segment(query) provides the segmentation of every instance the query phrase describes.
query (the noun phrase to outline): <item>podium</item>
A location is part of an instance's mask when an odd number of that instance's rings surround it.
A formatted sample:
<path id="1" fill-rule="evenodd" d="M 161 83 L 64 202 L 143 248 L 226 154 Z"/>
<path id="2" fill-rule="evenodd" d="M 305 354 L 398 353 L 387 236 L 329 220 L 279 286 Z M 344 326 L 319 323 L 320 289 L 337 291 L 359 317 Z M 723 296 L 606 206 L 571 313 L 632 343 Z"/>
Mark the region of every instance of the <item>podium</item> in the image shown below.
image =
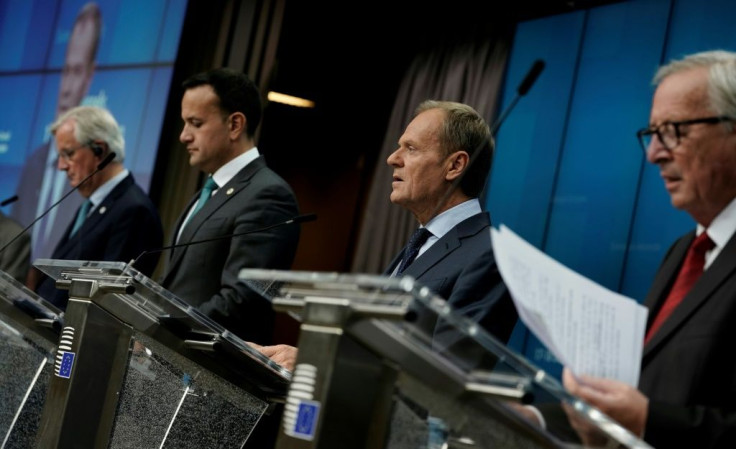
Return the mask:
<path id="1" fill-rule="evenodd" d="M 323 449 L 484 448 L 571 448 L 575 447 L 646 448 L 651 447 L 594 408 L 568 393 L 560 383 L 511 350 L 473 322 L 457 313 L 440 297 L 410 277 L 392 278 L 381 276 L 251 269 L 240 271 L 240 279 L 272 302 L 277 310 L 291 314 L 300 321 L 299 347 L 276 449 Z M 545 429 L 528 418 L 532 412 L 528 406 L 532 406 L 546 418 Z"/>
<path id="2" fill-rule="evenodd" d="M 36 447 L 53 448 L 250 448 L 249 438 L 262 419 L 284 400 L 292 374 L 273 362 L 243 341 L 130 266 L 116 262 L 72 261 L 40 259 L 33 264 L 56 281 L 57 288 L 68 289 L 70 298 L 59 329 L 60 333 L 36 441 Z"/>
<path id="3" fill-rule="evenodd" d="M 60 311 L 21 284 L 8 274 L 0 270 L 0 371 L 0 405 L 0 447 L 15 448 L 32 448 L 34 444 L 53 366 L 53 357 L 56 351 L 60 328 Z"/>

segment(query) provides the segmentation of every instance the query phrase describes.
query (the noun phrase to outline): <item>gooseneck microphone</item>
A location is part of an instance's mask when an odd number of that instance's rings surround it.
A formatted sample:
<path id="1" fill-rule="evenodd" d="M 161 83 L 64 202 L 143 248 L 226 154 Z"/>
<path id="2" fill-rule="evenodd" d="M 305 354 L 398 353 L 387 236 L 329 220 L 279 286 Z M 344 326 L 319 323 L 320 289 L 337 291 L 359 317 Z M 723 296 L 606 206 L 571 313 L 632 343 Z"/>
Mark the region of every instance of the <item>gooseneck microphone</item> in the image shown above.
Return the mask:
<path id="1" fill-rule="evenodd" d="M 536 81 L 544 68 L 545 64 L 543 60 L 537 59 L 517 88 L 517 93 L 511 102 L 490 127 L 491 141 L 504 121 L 521 97 L 525 95 Z M 454 180 L 435 207 L 433 212 L 429 217 L 434 217 L 443 206 L 451 194 L 459 185 L 471 166 L 477 158 L 483 146 L 488 142 L 483 140 L 474 150 L 469 159 L 468 165 L 461 175 Z"/>
<path id="2" fill-rule="evenodd" d="M 494 137 L 501 125 L 508 115 L 513 109 L 521 97 L 525 95 L 536 81 L 543 70 L 545 66 L 545 62 L 538 58 L 533 64 L 522 81 L 517 88 L 517 93 L 510 103 L 496 120 L 491 128 L 491 135 Z"/>
<path id="3" fill-rule="evenodd" d="M 155 249 L 144 251 L 126 265 L 123 271 L 124 272 L 135 264 L 142 257 L 146 255 L 161 252 L 172 249 L 182 247 L 186 247 L 192 245 L 225 239 L 255 233 L 261 232 L 286 225 L 302 223 L 316 220 L 317 215 L 312 213 L 297 216 L 284 221 L 260 228 L 220 236 L 211 238 L 187 242 L 185 243 L 171 245 Z"/>
<path id="4" fill-rule="evenodd" d="M 0 203 L 0 207 L 3 207 L 18 201 L 19 198 L 18 195 L 13 195 L 13 196 L 6 199 L 1 202 Z"/>
<path id="5" fill-rule="evenodd" d="M 48 208 L 39 216 L 35 218 L 32 222 L 16 235 L 0 249 L 0 253 L 1 253 L 34 225 L 38 221 L 49 213 L 53 209 L 75 191 L 84 184 L 91 178 L 105 168 L 115 157 L 115 153 L 111 151 L 97 166 L 97 168 L 74 187 Z"/>

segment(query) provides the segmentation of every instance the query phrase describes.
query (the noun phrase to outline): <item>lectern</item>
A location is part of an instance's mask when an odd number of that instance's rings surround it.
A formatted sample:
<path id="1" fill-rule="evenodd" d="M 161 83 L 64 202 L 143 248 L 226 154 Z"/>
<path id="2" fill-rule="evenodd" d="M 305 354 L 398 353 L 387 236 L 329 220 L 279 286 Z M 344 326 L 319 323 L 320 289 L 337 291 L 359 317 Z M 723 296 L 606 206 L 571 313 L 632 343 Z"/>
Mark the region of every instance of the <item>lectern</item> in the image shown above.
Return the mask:
<path id="1" fill-rule="evenodd" d="M 55 353 L 60 329 L 61 312 L 21 284 L 5 272 L 0 272 L 0 448 L 33 448 L 36 436 L 50 376 L 53 369 L 53 357 Z"/>
<path id="2" fill-rule="evenodd" d="M 34 265 L 56 280 L 57 288 L 68 289 L 70 297 L 63 319 L 36 442 L 39 448 L 234 448 L 250 447 L 247 442 L 254 429 L 275 404 L 284 400 L 292 373 L 274 363 L 234 335 L 130 266 L 115 262 L 44 260 L 37 260 Z"/>
<path id="3" fill-rule="evenodd" d="M 276 309 L 291 314 L 301 322 L 298 353 L 277 444 L 277 449 L 318 449 L 489 448 L 550 448 L 598 447 L 650 448 L 645 443 L 594 408 L 567 393 L 556 380 L 501 343 L 473 322 L 455 312 L 446 301 L 412 278 L 329 273 L 247 269 L 240 272 L 240 279 L 272 301 Z M 527 417 L 531 412 L 529 405 L 547 417 L 547 428 L 541 428 Z"/>

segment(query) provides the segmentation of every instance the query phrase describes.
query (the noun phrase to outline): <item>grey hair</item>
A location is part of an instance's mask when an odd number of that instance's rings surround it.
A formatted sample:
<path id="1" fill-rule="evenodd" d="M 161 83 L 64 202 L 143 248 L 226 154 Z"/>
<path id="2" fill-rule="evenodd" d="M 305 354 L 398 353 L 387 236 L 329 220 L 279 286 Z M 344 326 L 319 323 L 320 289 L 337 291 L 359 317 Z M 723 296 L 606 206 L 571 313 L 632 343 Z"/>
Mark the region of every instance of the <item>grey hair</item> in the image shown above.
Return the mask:
<path id="1" fill-rule="evenodd" d="M 664 79 L 672 74 L 701 67 L 708 68 L 709 73 L 707 89 L 710 105 L 716 114 L 730 117 L 736 119 L 736 52 L 721 50 L 711 50 L 688 55 L 681 59 L 672 61 L 658 69 L 653 80 L 653 84 L 657 85 Z M 733 123 L 725 123 L 729 130 L 733 129 Z"/>
<path id="2" fill-rule="evenodd" d="M 99 107 L 91 106 L 78 106 L 67 111 L 60 116 L 56 120 L 51 126 L 51 131 L 54 135 L 59 127 L 66 122 L 73 119 L 75 123 L 74 135 L 79 144 L 88 145 L 96 141 L 101 141 L 107 144 L 109 150 L 115 152 L 115 157 L 112 161 L 123 163 L 125 156 L 125 145 L 121 130 L 116 120 L 108 110 Z"/>

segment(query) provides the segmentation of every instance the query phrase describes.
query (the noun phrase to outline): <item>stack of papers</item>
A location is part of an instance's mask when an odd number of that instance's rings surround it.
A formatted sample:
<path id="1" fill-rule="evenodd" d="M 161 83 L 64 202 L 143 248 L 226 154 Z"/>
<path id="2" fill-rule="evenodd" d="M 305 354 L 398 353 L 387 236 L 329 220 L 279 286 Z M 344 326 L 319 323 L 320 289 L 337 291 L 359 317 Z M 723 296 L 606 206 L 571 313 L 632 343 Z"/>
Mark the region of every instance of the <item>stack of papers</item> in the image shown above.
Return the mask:
<path id="1" fill-rule="evenodd" d="M 510 292 L 522 321 L 560 361 L 577 375 L 584 374 L 620 380 L 635 387 L 638 383 L 645 328 L 648 310 L 632 299 L 607 289 L 562 265 L 521 238 L 502 224 L 498 230 L 491 228 L 494 252 L 501 274 Z"/>

